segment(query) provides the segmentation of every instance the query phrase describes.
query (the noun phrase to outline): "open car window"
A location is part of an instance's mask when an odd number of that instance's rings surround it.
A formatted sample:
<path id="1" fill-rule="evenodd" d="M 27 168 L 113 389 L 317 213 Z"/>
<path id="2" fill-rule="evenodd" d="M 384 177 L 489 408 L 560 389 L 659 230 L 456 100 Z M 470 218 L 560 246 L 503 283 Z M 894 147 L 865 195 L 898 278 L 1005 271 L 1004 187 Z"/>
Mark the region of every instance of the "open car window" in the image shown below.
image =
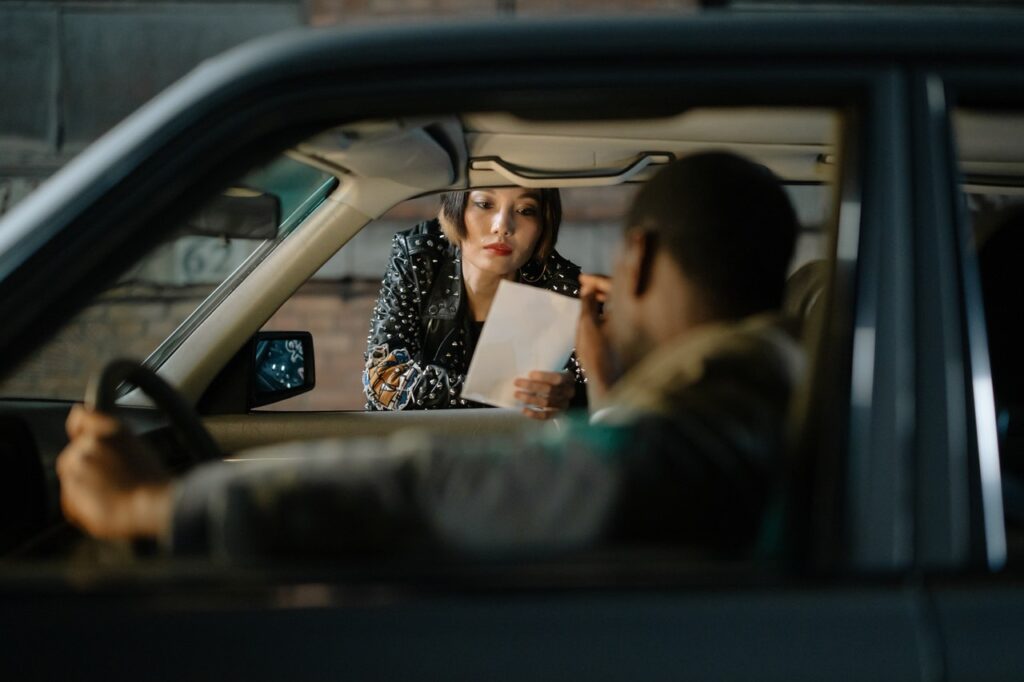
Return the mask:
<path id="1" fill-rule="evenodd" d="M 361 378 L 371 312 L 379 291 L 393 235 L 438 214 L 438 196 L 446 190 L 514 186 L 517 181 L 562 191 L 564 218 L 555 249 L 585 271 L 610 273 L 630 202 L 642 184 L 673 159 L 711 150 L 729 151 L 765 166 L 780 179 L 799 221 L 784 308 L 797 319 L 794 329 L 811 354 L 828 316 L 843 319 L 850 314 L 846 300 L 826 307 L 841 213 L 858 199 L 859 186 L 849 183 L 858 166 L 847 161 L 843 147 L 854 134 L 842 109 L 823 107 L 695 107 L 675 116 L 649 119 L 612 119 L 568 124 L 563 121 L 527 120 L 504 114 L 450 115 L 424 121 L 360 121 L 321 133 L 285 151 L 271 165 L 252 170 L 219 191 L 211 202 L 260 200 L 273 193 L 279 205 L 272 235 L 237 235 L 243 227 L 207 216 L 192 222 L 131 269 L 64 328 L 52 343 L 8 377 L 9 385 L 37 386 L 32 372 L 54 366 L 48 358 L 71 346 L 91 357 L 60 390 L 28 397 L 80 399 L 89 376 L 115 356 L 143 356 L 194 405 L 232 467 L 303 458 L 301 446 L 275 450 L 286 442 L 379 436 L 414 427 L 436 442 L 467 443 L 466 438 L 507 434 L 530 436 L 528 421 L 518 411 L 477 409 L 463 416 L 452 410 L 365 415 Z M 316 382 L 309 392 L 258 407 L 245 399 L 248 387 L 259 380 L 282 378 L 291 390 L 292 364 L 280 375 L 253 376 L 250 359 L 263 357 L 279 367 L 286 355 L 288 364 L 314 355 Z M 157 450 L 176 452 L 182 447 L 172 429 L 152 426 L 147 403 L 124 387 L 118 407 L 148 424 L 147 438 Z M 157 307 L 163 327 L 155 335 L 123 333 L 115 311 L 148 310 Z M 293 332 L 311 335 L 313 353 L 293 343 Z M 285 335 L 280 350 L 267 353 L 267 334 Z M 87 324 L 109 336 L 109 342 L 80 333 Z M 796 392 L 808 391 L 811 378 L 802 378 Z M 202 246 L 204 259 L 184 259 Z M 165 312 L 173 295 L 178 306 L 173 315 Z M 796 431 L 805 416 L 795 410 Z"/>
<path id="2" fill-rule="evenodd" d="M 470 173 L 480 181 L 508 184 L 510 175 L 548 162 L 552 187 L 560 187 L 563 215 L 556 251 L 587 273 L 610 274 L 629 205 L 641 183 L 636 177 L 611 184 L 599 177 L 588 181 L 585 175 L 600 175 L 595 156 L 613 174 L 643 158 L 644 147 L 669 149 L 671 155 L 718 147 L 750 154 L 773 169 L 782 178 L 802 227 L 790 269 L 794 277 L 793 310 L 800 314 L 808 312 L 805 304 L 819 293 L 835 207 L 839 114 L 825 109 L 696 109 L 682 116 L 651 121 L 567 124 L 524 121 L 505 115 L 464 115 L 462 119 L 471 158 Z M 430 194 L 397 204 L 356 234 L 267 321 L 264 331 L 309 330 L 313 335 L 318 368 L 316 388 L 306 394 L 259 408 L 268 411 L 362 411 L 367 403 L 361 379 L 366 359 L 368 330 L 395 234 L 437 217 L 440 207 L 439 194 Z M 316 139 L 299 147 L 315 154 Z M 575 162 L 581 168 L 566 172 Z M 813 281 L 813 289 L 801 293 Z"/>

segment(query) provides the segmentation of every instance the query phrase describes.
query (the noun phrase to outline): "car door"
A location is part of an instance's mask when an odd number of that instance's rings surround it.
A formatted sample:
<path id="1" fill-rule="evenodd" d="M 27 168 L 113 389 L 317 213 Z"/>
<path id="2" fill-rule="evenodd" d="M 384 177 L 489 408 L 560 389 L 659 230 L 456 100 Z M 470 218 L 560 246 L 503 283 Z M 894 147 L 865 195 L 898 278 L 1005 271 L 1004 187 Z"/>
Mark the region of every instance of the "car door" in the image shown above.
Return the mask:
<path id="1" fill-rule="evenodd" d="M 73 309 L 103 279 L 99 271 L 132 257 L 152 235 L 141 228 L 165 225 L 168 206 L 200 195 L 220 177 L 257 157 L 255 146 L 292 144 L 320 126 L 355 118 L 433 113 L 439 100 L 451 111 L 509 110 L 527 117 L 649 115 L 704 103 L 808 102 L 841 108 L 845 125 L 830 291 L 809 385 L 796 413 L 801 435 L 788 493 L 780 502 L 784 541 L 769 543 L 765 555 L 735 569 L 720 563 L 660 564 L 656 556 L 618 565 L 608 560 L 580 568 L 466 565 L 372 567 L 329 575 L 314 571 L 278 574 L 225 600 L 223 590 L 239 573 L 216 574 L 207 581 L 146 582 L 104 590 L 42 584 L 29 593 L 15 574 L 5 585 L 4 653 L 33 673 L 66 671 L 68 659 L 27 657 L 33 643 L 59 638 L 72 661 L 111 655 L 110 633 L 117 633 L 116 671 L 146 672 L 169 638 L 180 655 L 159 658 L 161 672 L 306 676 L 351 672 L 370 678 L 422 674 L 494 679 L 530 676 L 813 679 L 909 679 L 934 677 L 943 657 L 931 601 L 917 573 L 915 485 L 921 469 L 915 408 L 923 393 L 917 343 L 923 333 L 915 303 L 928 284 L 916 268 L 920 157 L 912 122 L 920 94 L 913 70 L 879 45 L 874 21 L 740 21 L 710 17 L 680 22 L 449 27 L 430 37 L 388 28 L 348 38 L 324 34 L 261 44 L 217 63 L 132 121 L 56 182 L 47 199 L 68 201 L 44 212 L 42 199 L 27 205 L 6 228 L 13 235 L 41 225 L 38 239 L 64 237 L 60 250 L 109 231 L 104 247 L 77 259 L 53 256 L 59 249 L 49 241 L 0 254 L 0 315 L 36 295 L 60 313 Z M 41 334 L 56 322 L 22 310 L 0 334 L 0 349 L 10 350 L 29 333 Z M 942 22 L 926 27 L 883 22 L 885 36 L 909 31 L 919 39 L 954 35 L 961 27 Z M 107 187 L 82 177 L 109 152 Z M 51 289 L 40 283 L 60 265 L 67 275 Z M 820 39 L 841 30 L 837 45 Z"/>

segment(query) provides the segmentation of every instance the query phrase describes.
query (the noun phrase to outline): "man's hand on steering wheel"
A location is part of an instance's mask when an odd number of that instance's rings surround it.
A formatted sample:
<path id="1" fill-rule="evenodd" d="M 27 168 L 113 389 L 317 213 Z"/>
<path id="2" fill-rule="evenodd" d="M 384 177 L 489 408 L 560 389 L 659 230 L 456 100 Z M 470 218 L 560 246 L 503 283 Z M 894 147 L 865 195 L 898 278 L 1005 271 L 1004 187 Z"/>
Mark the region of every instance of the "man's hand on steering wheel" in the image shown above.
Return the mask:
<path id="1" fill-rule="evenodd" d="M 130 539 L 160 536 L 169 525 L 171 509 L 171 477 L 152 453 L 114 417 L 76 405 L 68 416 L 66 428 L 70 442 L 58 457 L 56 469 L 61 485 L 61 503 L 66 518 L 93 536 L 109 539 Z"/>

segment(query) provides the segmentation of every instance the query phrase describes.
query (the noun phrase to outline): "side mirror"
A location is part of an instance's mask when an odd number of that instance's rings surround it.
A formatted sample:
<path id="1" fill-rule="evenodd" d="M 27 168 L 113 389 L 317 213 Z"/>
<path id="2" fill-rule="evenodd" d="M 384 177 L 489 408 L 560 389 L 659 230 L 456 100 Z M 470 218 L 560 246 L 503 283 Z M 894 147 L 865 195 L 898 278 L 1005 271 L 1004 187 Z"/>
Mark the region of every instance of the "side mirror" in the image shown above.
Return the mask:
<path id="1" fill-rule="evenodd" d="M 315 387 L 314 354 L 312 336 L 309 332 L 276 332 L 263 331 L 257 333 L 244 344 L 211 383 L 195 407 L 201 415 L 245 414 L 254 408 L 274 403 L 311 390 Z"/>
<path id="2" fill-rule="evenodd" d="M 252 352 L 249 370 L 249 409 L 277 402 L 312 390 L 315 385 L 315 371 L 312 335 L 308 332 L 258 332 L 253 339 L 251 345 Z"/>

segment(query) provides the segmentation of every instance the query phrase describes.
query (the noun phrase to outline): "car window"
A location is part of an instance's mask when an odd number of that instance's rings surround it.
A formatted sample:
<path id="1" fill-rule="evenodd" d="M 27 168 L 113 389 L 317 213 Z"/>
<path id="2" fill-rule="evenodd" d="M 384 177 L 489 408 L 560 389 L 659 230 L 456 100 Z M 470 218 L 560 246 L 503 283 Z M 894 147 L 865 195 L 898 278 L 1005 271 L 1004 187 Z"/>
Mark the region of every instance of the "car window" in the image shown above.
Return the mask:
<path id="1" fill-rule="evenodd" d="M 336 182 L 334 177 L 284 156 L 250 172 L 201 207 L 170 236 L 126 272 L 0 383 L 0 397 L 18 398 L 81 399 L 90 376 L 114 358 L 147 359 L 149 366 L 158 367 L 233 287 L 315 210 Z"/>
<path id="2" fill-rule="evenodd" d="M 366 227 L 317 272 L 265 325 L 264 330 L 307 330 L 313 333 L 317 365 L 317 387 L 308 393 L 261 409 L 271 410 L 363 410 L 366 402 L 361 381 L 368 330 L 395 233 L 437 217 L 440 204 L 436 194 L 401 203 Z M 637 185 L 621 185 L 612 187 L 567 189 L 562 191 L 563 217 L 556 251 L 586 272 L 610 273 L 612 254 L 624 214 Z"/>
<path id="3" fill-rule="evenodd" d="M 394 234 L 437 215 L 440 203 L 436 191 L 396 204 L 374 221 L 368 219 L 381 205 L 356 206 L 372 192 L 358 193 L 359 181 L 378 181 L 379 157 L 362 151 L 345 156 L 358 143 L 389 145 L 393 137 L 408 139 L 398 124 L 370 128 L 362 137 L 346 129 L 317 155 L 315 145 L 300 145 L 268 167 L 248 173 L 215 198 L 173 236 L 121 277 L 18 370 L 3 388 L 9 396 L 81 399 L 89 376 L 114 357 L 148 355 L 150 365 L 171 372 L 177 362 L 207 358 L 206 332 L 251 323 L 242 333 L 251 338 L 270 310 L 303 280 L 297 276 L 281 285 L 282 273 L 309 278 L 261 327 L 269 332 L 311 331 L 316 358 L 316 385 L 312 391 L 259 409 L 363 411 L 365 402 L 361 382 L 371 310 L 376 302 Z M 835 110 L 792 111 L 719 112 L 696 120 L 714 125 L 715 131 L 693 126 L 693 135 L 721 135 L 721 141 L 690 145 L 671 138 L 661 144 L 678 144 L 679 155 L 723 148 L 762 163 L 780 177 L 797 213 L 800 229 L 789 270 L 792 276 L 833 259 L 841 208 L 837 205 L 845 170 L 840 142 L 844 119 Z M 207 371 L 210 383 L 198 388 L 197 410 L 231 461 L 249 461 L 248 449 L 299 439 L 362 436 L 361 428 L 392 428 L 403 420 L 354 418 L 292 419 L 282 414 L 237 416 L 249 409 L 243 395 L 252 383 L 235 338 L 221 343 L 226 363 Z M 564 220 L 555 249 L 586 271 L 610 273 L 629 204 L 642 185 L 638 183 L 564 187 Z M 217 233 L 218 220 L 203 211 L 221 202 L 257 200 L 272 194 L 281 204 L 275 234 L 267 239 L 228 233 L 243 227 L 233 224 Z M 482 435 L 516 430 L 528 421 L 515 413 L 495 415 L 496 429 L 486 425 L 489 417 L 478 413 L 461 422 L 436 413 L 424 429 L 438 437 Z M 686 129 L 694 109 L 673 120 L 634 123 L 626 150 L 600 168 L 618 170 L 652 144 L 645 134 L 670 134 L 678 125 Z M 799 304 L 792 309 L 807 317 L 828 283 L 820 267 L 811 278 L 798 278 Z M 219 383 L 244 399 L 206 410 Z M 551 125 L 554 131 L 565 122 L 511 122 L 496 117 L 489 122 L 519 135 L 518 125 Z M 386 180 L 385 197 L 414 195 L 417 187 Z M 255 312 L 251 284 L 262 282 L 260 303 L 275 292 L 281 296 Z M 623 143 L 591 134 L 575 149 Z M 218 315 L 239 312 L 238 324 L 217 326 Z M 59 362 L 79 351 L 89 359 L 68 368 Z M 806 133 L 808 117 L 814 125 L 812 144 L 793 144 Z M 756 144 L 737 142 L 730 135 L 741 130 L 748 139 L 767 136 Z M 562 156 L 544 157 L 561 174 Z M 846 315 L 842 302 L 833 306 L 830 315 Z M 332 248 L 319 248 L 323 234 L 328 234 Z M 792 353 L 793 367 L 803 366 L 798 352 Z M 769 537 L 764 546 L 780 546 L 783 541 Z M 855 203 L 860 189 L 855 187 L 846 195 Z M 773 400 L 771 405 L 785 411 L 785 400 Z M 122 405 L 128 412 L 137 404 L 124 400 Z M 792 349 L 786 334 L 780 334 L 788 351 Z M 475 122 L 483 136 L 487 122 Z M 43 377 L 59 383 L 48 389 Z M 766 127 L 751 131 L 750 121 Z M 774 528 L 785 522 L 768 518 Z M 434 188 L 444 184 L 431 175 Z M 334 163 L 331 174 L 320 170 Z M 400 148 L 394 158 L 405 159 Z"/>
<path id="4" fill-rule="evenodd" d="M 432 195 L 403 202 L 363 229 L 294 294 L 263 327 L 263 331 L 309 331 L 313 334 L 317 371 L 316 387 L 308 393 L 259 408 L 266 411 L 362 411 L 367 405 L 361 382 L 371 316 L 380 289 L 394 233 L 411 228 L 419 222 L 436 218 L 440 207 L 439 197 Z M 640 185 L 628 184 L 605 187 L 562 188 L 563 219 L 556 250 L 587 273 L 611 273 L 614 250 L 618 243 L 629 204 Z M 786 189 L 797 212 L 802 227 L 790 269 L 795 281 L 792 312 L 806 312 L 806 302 L 814 300 L 822 285 L 820 265 L 827 254 L 827 224 L 832 212 L 834 186 L 828 182 L 787 182 Z M 806 288 L 802 299 L 796 288 Z"/>

